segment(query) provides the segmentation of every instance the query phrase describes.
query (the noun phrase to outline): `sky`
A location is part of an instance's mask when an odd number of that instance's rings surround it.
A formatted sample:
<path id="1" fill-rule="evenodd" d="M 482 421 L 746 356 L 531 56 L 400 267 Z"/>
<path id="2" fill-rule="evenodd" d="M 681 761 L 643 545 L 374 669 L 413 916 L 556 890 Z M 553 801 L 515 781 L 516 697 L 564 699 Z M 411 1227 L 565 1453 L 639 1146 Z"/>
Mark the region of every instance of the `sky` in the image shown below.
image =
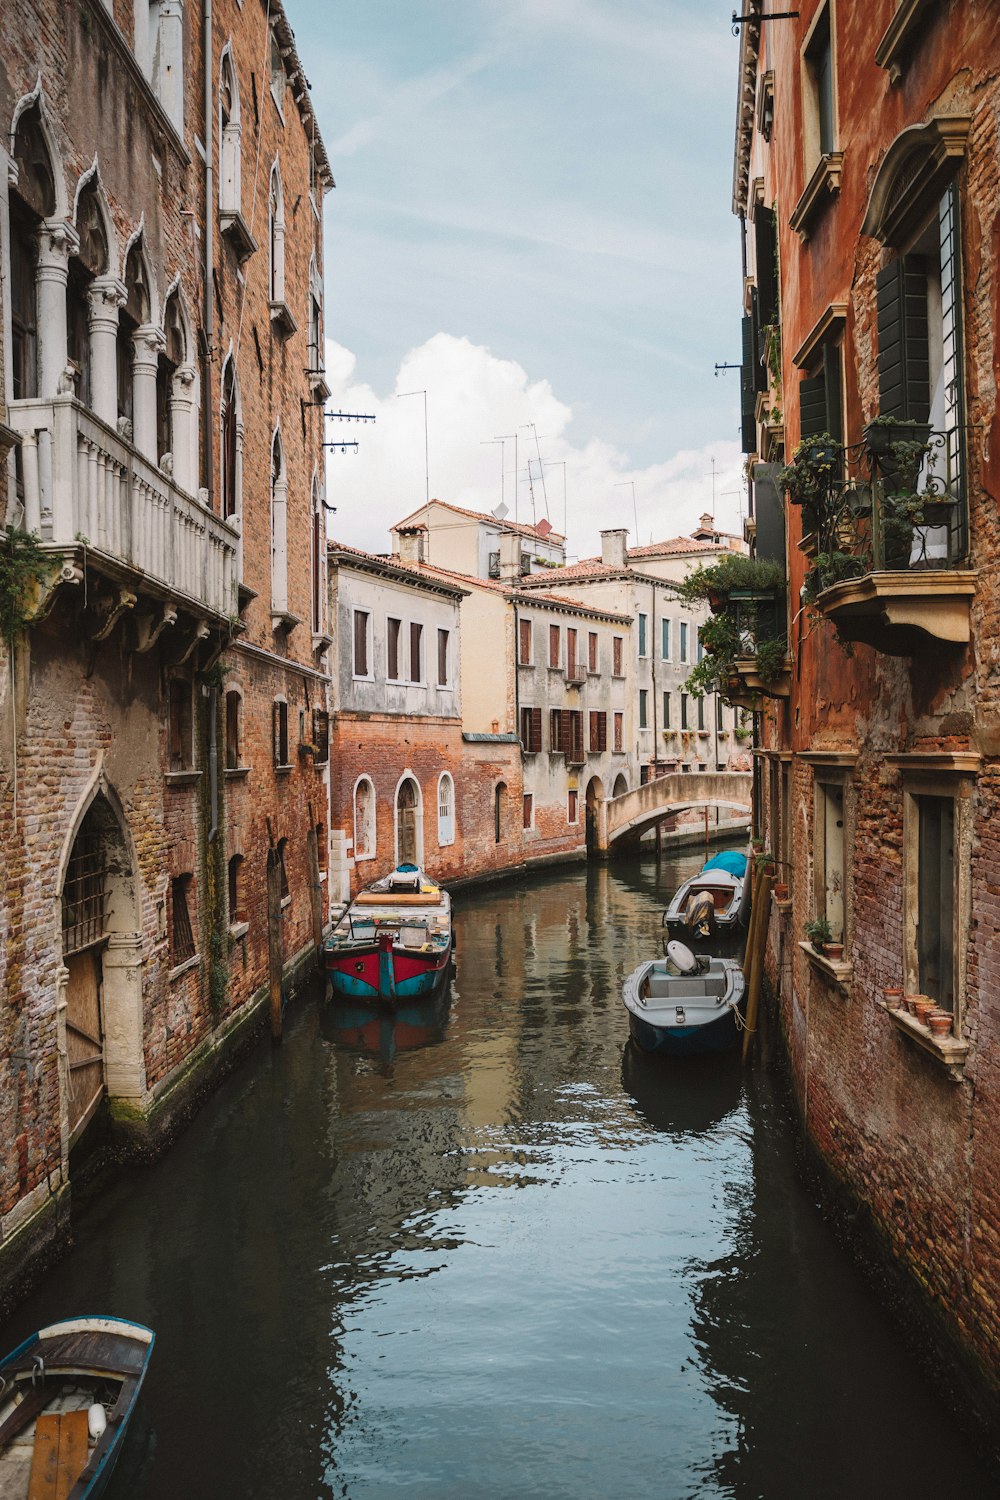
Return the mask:
<path id="1" fill-rule="evenodd" d="M 594 555 L 602 527 L 622 525 L 641 543 L 691 530 L 712 506 L 719 523 L 738 530 L 742 497 L 738 371 L 715 376 L 713 364 L 739 361 L 740 277 L 739 228 L 730 210 L 738 46 L 721 0 L 322 0 L 286 0 L 337 185 L 325 206 L 327 368 L 334 409 L 373 413 L 377 422 L 361 428 L 328 421 L 331 440 L 359 440 L 358 452 L 330 453 L 327 500 L 338 508 L 330 527 L 339 540 L 375 551 L 388 550 L 388 528 L 431 495 L 483 511 L 505 502 L 512 516 L 567 526 L 570 556 Z"/>

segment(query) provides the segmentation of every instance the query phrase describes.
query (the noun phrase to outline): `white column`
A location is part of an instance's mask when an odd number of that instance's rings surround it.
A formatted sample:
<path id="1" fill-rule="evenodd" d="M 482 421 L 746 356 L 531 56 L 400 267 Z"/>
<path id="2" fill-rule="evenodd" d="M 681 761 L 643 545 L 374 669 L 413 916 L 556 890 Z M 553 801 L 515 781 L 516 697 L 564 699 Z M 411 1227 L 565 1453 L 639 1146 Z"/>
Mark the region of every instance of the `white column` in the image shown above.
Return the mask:
<path id="1" fill-rule="evenodd" d="M 191 364 L 178 367 L 173 377 L 170 398 L 171 437 L 174 483 L 187 494 L 194 494 L 196 474 L 194 455 L 195 401 L 195 368 Z"/>
<path id="2" fill-rule="evenodd" d="M 287 479 L 281 477 L 274 482 L 272 504 L 272 613 L 278 614 L 288 612 L 287 571 Z"/>
<path id="3" fill-rule="evenodd" d="M 52 219 L 44 222 L 38 233 L 38 253 L 36 279 L 38 341 L 38 388 L 40 397 L 47 398 L 59 394 L 61 381 L 67 365 L 67 290 L 69 257 L 79 249 L 79 236 L 67 221 Z"/>
<path id="4" fill-rule="evenodd" d="M 91 365 L 92 407 L 95 414 L 112 428 L 116 428 L 118 413 L 117 368 L 117 340 L 119 325 L 119 310 L 127 301 L 127 291 L 123 283 L 113 276 L 101 276 L 93 282 L 89 290 L 89 330 Z"/>
<path id="5" fill-rule="evenodd" d="M 137 329 L 133 337 L 133 442 L 140 453 L 155 465 L 158 459 L 156 421 L 156 379 L 159 354 L 165 349 L 165 336 L 162 330 L 151 324 L 144 324 Z"/>
<path id="6" fill-rule="evenodd" d="M 163 106 L 179 135 L 183 135 L 183 0 L 160 0 L 158 25 L 159 31 L 158 38 L 151 39 L 154 55 L 158 54 L 158 76 L 153 80 Z"/>

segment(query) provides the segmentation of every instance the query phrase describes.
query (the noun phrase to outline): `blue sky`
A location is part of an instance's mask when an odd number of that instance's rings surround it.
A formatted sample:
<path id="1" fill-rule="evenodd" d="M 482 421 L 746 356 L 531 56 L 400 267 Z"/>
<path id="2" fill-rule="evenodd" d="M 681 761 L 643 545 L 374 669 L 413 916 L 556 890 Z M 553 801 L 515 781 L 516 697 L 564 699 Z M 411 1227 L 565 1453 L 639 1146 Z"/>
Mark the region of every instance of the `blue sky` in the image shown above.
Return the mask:
<path id="1" fill-rule="evenodd" d="M 689 528 L 711 503 L 710 455 L 718 459 L 717 513 L 733 522 L 738 506 L 738 388 L 735 375 L 713 378 L 713 361 L 738 359 L 740 275 L 738 226 L 730 211 L 737 46 L 729 27 L 730 5 L 665 0 L 287 0 L 338 187 L 328 198 L 326 221 L 327 332 L 338 399 L 366 400 L 380 411 L 378 429 L 362 433 L 362 452 L 330 464 L 339 536 L 374 546 L 374 526 L 388 524 L 424 497 L 423 411 L 392 396 L 414 382 L 428 390 L 431 491 L 475 507 L 499 499 L 499 451 L 482 443 L 534 420 L 545 461 L 566 466 L 570 529 L 577 553 L 594 549 L 597 527 L 636 490 L 641 540 Z M 520 450 L 518 504 L 530 506 L 524 450 Z M 562 495 L 562 468 L 546 471 L 547 490 Z M 506 453 L 508 492 L 513 480 L 513 452 Z"/>

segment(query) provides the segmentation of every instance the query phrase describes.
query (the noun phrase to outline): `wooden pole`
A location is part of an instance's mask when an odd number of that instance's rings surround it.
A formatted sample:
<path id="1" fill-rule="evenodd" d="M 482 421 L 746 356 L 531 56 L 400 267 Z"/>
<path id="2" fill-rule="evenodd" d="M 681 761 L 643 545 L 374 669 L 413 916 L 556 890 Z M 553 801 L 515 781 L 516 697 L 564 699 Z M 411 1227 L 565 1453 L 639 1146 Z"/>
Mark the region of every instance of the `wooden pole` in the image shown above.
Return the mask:
<path id="1" fill-rule="evenodd" d="M 268 963 L 269 983 L 269 1012 L 272 1041 L 281 1041 L 283 1020 L 282 1013 L 282 979 L 283 961 L 281 923 L 281 861 L 271 833 L 270 820 L 268 819 L 269 848 L 267 854 Z"/>
<path id="2" fill-rule="evenodd" d="M 312 927 L 316 963 L 319 967 L 321 958 L 323 923 L 322 888 L 318 852 L 318 835 L 311 802 L 309 808 L 310 824 L 307 839 L 307 855 L 309 871 Z"/>
<path id="3" fill-rule="evenodd" d="M 745 1063 L 748 1056 L 752 1037 L 757 1027 L 760 991 L 762 983 L 768 927 L 769 901 L 774 878 L 769 874 L 764 873 L 759 878 L 756 889 L 755 904 L 760 908 L 754 931 L 753 953 L 751 959 L 751 977 L 746 1012 L 742 1058 Z"/>

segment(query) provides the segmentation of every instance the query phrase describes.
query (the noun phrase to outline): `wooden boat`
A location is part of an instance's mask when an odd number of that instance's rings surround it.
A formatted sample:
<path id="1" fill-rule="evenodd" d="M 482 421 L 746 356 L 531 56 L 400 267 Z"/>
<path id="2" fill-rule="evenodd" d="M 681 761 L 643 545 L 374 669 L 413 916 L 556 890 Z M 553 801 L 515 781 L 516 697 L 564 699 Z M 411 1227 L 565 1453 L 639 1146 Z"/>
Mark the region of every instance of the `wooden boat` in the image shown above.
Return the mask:
<path id="1" fill-rule="evenodd" d="M 739 1044 L 745 981 L 739 963 L 731 958 L 696 957 L 680 943 L 668 944 L 668 957 L 642 962 L 625 981 L 622 998 L 629 1015 L 630 1034 L 642 1051 L 684 1055 L 730 1051 Z"/>
<path id="2" fill-rule="evenodd" d="M 666 910 L 662 921 L 672 935 L 686 941 L 711 938 L 718 934 L 733 933 L 747 921 L 751 883 L 747 877 L 747 857 L 735 851 L 727 851 L 710 859 L 700 871 L 681 885 Z"/>
<path id="3" fill-rule="evenodd" d="M 368 1001 L 377 998 L 390 1003 L 432 993 L 447 971 L 452 949 L 451 903 L 447 892 L 413 865 L 401 865 L 387 876 L 366 888 L 353 900 L 324 945 L 324 961 L 335 995 Z"/>
<path id="4" fill-rule="evenodd" d="M 9 1500 L 92 1500 L 105 1493 L 146 1373 L 154 1341 L 153 1332 L 138 1324 L 108 1317 L 80 1317 L 52 1325 L 34 1333 L 0 1363 L 0 1495 Z"/>

